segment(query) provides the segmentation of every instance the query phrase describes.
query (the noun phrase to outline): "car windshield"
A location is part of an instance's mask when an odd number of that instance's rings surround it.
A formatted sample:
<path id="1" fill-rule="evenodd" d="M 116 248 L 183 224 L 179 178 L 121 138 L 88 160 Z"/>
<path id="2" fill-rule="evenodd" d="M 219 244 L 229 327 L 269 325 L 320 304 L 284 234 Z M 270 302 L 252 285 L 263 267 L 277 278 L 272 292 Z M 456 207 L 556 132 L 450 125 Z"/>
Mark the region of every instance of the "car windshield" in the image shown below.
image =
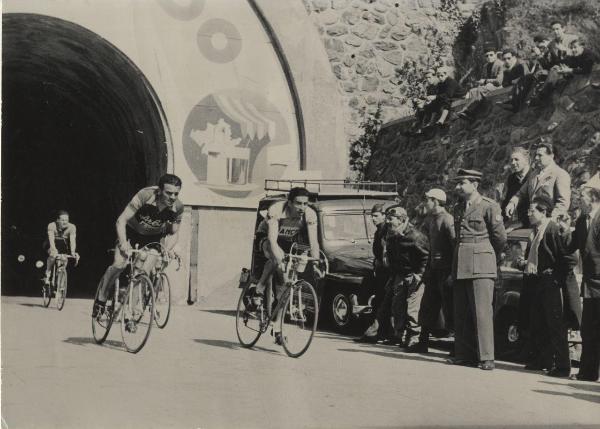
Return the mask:
<path id="1" fill-rule="evenodd" d="M 372 238 L 375 231 L 375 227 L 370 219 L 364 214 L 358 212 L 353 214 L 337 214 L 325 215 L 323 219 L 323 224 L 324 238 L 328 240 L 347 240 L 351 241 Z"/>

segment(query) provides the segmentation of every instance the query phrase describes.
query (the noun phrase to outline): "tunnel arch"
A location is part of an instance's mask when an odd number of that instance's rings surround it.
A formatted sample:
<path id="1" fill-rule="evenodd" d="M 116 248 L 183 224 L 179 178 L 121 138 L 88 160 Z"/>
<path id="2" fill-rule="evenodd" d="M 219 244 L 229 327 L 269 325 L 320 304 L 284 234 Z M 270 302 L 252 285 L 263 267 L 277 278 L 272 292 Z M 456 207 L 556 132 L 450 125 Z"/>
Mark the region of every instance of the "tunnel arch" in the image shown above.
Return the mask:
<path id="1" fill-rule="evenodd" d="M 91 292 L 107 261 L 105 251 L 115 240 L 114 222 L 121 210 L 139 188 L 155 183 L 160 175 L 173 169 L 171 139 L 168 125 L 157 95 L 141 71 L 123 52 L 97 34 L 75 23 L 44 15 L 14 13 L 3 15 L 3 51 L 2 166 L 3 292 L 26 292 L 28 286 L 37 291 L 37 287 L 8 281 L 4 274 L 16 273 L 15 253 L 26 253 L 28 260 L 39 257 L 46 226 L 60 209 L 69 210 L 72 220 L 78 227 L 78 247 L 82 256 L 81 268 L 73 271 L 86 294 Z"/>

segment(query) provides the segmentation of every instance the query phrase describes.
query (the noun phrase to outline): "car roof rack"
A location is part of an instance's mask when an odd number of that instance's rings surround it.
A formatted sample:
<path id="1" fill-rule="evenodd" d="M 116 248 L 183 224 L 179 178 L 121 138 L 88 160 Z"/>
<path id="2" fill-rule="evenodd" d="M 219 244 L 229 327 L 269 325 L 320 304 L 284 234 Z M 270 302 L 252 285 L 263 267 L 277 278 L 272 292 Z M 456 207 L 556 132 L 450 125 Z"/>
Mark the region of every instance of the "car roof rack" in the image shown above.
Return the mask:
<path id="1" fill-rule="evenodd" d="M 301 187 L 305 188 L 310 192 L 320 195 L 335 196 L 369 195 L 378 196 L 398 196 L 398 186 L 396 182 L 351 181 L 340 179 L 319 180 L 303 179 L 293 180 L 271 179 L 265 179 L 265 191 L 272 191 L 282 193 L 288 192 L 295 187 Z"/>

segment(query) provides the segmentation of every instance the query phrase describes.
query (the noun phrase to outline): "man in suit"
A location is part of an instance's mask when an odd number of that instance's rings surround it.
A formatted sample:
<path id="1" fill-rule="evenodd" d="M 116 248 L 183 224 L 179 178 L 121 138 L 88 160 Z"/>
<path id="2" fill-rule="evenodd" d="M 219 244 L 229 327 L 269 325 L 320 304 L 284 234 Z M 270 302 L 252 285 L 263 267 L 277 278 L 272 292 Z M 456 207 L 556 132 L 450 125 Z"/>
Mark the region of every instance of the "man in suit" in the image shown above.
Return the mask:
<path id="1" fill-rule="evenodd" d="M 528 212 L 530 223 L 533 229 L 529 247 L 526 256 L 524 274 L 527 279 L 523 284 L 533 290 L 534 294 L 531 307 L 531 341 L 533 345 L 533 350 L 537 351 L 524 368 L 534 370 L 549 369 L 547 375 L 558 377 L 568 377 L 570 373 L 570 361 L 566 322 L 564 317 L 563 304 L 563 292 L 561 286 L 563 280 L 564 258 L 566 254 L 566 241 L 562 235 L 559 225 L 550 219 L 554 203 L 547 195 L 539 195 L 534 198 Z"/>
<path id="2" fill-rule="evenodd" d="M 442 309 L 446 329 L 452 329 L 453 313 L 451 291 L 448 285 L 448 278 L 451 274 L 453 251 L 455 242 L 454 219 L 445 209 L 446 199 L 446 194 L 443 190 L 434 188 L 425 193 L 425 206 L 427 213 L 423 226 L 423 231 L 428 238 L 430 251 L 429 257 L 423 278 L 425 288 L 418 317 L 421 330 L 419 342 L 410 347 L 406 351 L 412 353 L 428 353 L 429 334 L 436 326 Z"/>
<path id="3" fill-rule="evenodd" d="M 569 174 L 555 163 L 554 159 L 555 151 L 552 144 L 544 142 L 537 145 L 535 149 L 534 160 L 534 166 L 536 170 L 522 186 L 515 196 L 512 197 L 506 206 L 505 212 L 508 217 L 511 217 L 520 201 L 531 202 L 535 196 L 544 194 L 548 196 L 552 199 L 555 206 L 553 216 L 567 213 L 570 205 L 571 191 L 571 179 Z"/>
<path id="4" fill-rule="evenodd" d="M 512 172 L 507 178 L 505 185 L 505 196 L 501 204 L 501 208 L 503 213 L 512 197 L 516 195 L 520 189 L 529 179 L 531 175 L 531 171 L 528 150 L 522 147 L 514 147 L 511 154 L 510 165 Z M 515 212 L 518 221 L 525 227 L 529 226 L 527 211 L 529 207 L 529 201 L 523 199 L 518 202 Z M 508 222 L 512 218 L 505 215 L 503 221 Z"/>
<path id="5" fill-rule="evenodd" d="M 514 50 L 510 49 L 505 49 L 502 54 L 502 58 L 504 62 L 504 65 L 502 87 L 508 87 L 516 84 L 519 79 L 528 74 L 528 68 L 526 64 L 519 61 L 517 54 Z"/>
<path id="6" fill-rule="evenodd" d="M 451 364 L 471 366 L 478 365 L 482 370 L 494 370 L 493 300 L 494 292 L 494 282 L 497 276 L 497 258 L 506 242 L 506 233 L 500 207 L 494 200 L 479 195 L 478 188 L 482 175 L 480 171 L 460 169 L 455 179 L 457 184 L 455 189 L 461 201 L 454 208 L 456 243 L 453 260 L 454 296 L 455 356 L 446 361 Z"/>
<path id="7" fill-rule="evenodd" d="M 598 381 L 600 373 L 600 177 L 598 173 L 583 185 L 582 194 L 583 203 L 589 208 L 589 213 L 582 215 L 577 219 L 575 229 L 570 238 L 569 251 L 579 250 L 582 262 L 583 274 L 581 293 L 583 300 L 583 310 L 581 327 L 582 351 L 580 369 L 576 379 L 588 381 Z M 568 232 L 568 223 L 562 227 Z"/>
<path id="8" fill-rule="evenodd" d="M 464 119 L 471 120 L 482 99 L 492 91 L 502 87 L 504 66 L 500 59 L 499 61 L 495 48 L 491 47 L 487 47 L 484 54 L 486 62 L 484 66 L 482 75 L 476 86 L 470 89 L 464 97 L 468 100 L 463 109 L 456 115 Z"/>

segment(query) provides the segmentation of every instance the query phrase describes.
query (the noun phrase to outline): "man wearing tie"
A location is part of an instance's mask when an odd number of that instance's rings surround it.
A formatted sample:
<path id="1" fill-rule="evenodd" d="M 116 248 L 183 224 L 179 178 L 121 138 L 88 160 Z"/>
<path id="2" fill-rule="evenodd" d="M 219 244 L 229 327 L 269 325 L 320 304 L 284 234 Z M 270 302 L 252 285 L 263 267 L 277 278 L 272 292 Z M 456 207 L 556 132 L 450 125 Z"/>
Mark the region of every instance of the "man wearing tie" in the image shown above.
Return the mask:
<path id="1" fill-rule="evenodd" d="M 511 217 L 521 199 L 530 203 L 534 197 L 541 195 L 545 195 L 551 198 L 555 206 L 553 217 L 558 214 L 567 214 L 570 205 L 571 191 L 571 180 L 568 173 L 557 165 L 554 158 L 555 152 L 552 144 L 544 142 L 538 145 L 535 149 L 534 162 L 536 171 L 522 186 L 515 196 L 512 197 L 506 206 L 505 212 L 508 217 Z"/>
<path id="2" fill-rule="evenodd" d="M 579 372 L 577 376 L 577 380 L 594 381 L 599 380 L 600 364 L 600 177 L 598 173 L 582 186 L 582 199 L 585 205 L 590 209 L 589 214 L 584 214 L 579 217 L 576 222 L 575 230 L 572 234 L 569 249 L 571 251 L 579 250 L 583 269 L 583 277 L 581 291 L 583 299 L 583 310 L 581 327 L 582 347 L 582 352 Z M 569 231 L 566 222 L 561 226 L 565 231 Z"/>
<path id="3" fill-rule="evenodd" d="M 497 276 L 497 258 L 506 242 L 506 234 L 500 207 L 496 202 L 479 194 L 478 187 L 483 174 L 479 171 L 459 169 L 456 179 L 456 190 L 461 202 L 455 205 L 454 212 L 456 243 L 454 252 L 452 272 L 455 281 L 454 288 L 455 357 L 447 360 L 449 364 L 472 366 L 478 365 L 482 370 L 494 370 L 493 300 L 494 292 L 494 282 Z"/>

